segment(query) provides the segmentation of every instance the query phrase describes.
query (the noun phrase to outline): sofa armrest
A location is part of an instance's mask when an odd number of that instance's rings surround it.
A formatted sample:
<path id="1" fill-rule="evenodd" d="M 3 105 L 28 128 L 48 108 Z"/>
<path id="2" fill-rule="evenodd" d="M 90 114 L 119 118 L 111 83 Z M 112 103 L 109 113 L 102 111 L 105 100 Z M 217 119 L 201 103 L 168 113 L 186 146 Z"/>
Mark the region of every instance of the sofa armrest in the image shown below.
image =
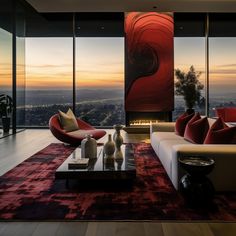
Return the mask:
<path id="1" fill-rule="evenodd" d="M 156 132 L 160 131 L 158 132 L 174 132 L 175 130 L 175 122 L 162 122 L 155 124 L 151 124 L 150 127 L 150 133 Z"/>
<path id="2" fill-rule="evenodd" d="M 200 156 L 201 155 L 213 158 L 217 156 L 227 155 L 234 156 L 236 159 L 235 153 L 236 155 L 236 145 L 216 144 L 218 145 L 212 144 L 192 144 L 188 145 L 184 144 L 174 145 L 173 148 L 174 150 L 181 155 L 196 155 Z"/>
<path id="3" fill-rule="evenodd" d="M 174 145 L 172 150 L 173 152 L 172 167 L 179 167 L 177 168 L 172 168 L 172 180 L 175 187 L 178 188 L 179 181 L 181 177 L 182 177 L 184 173 L 181 169 L 178 162 L 178 158 L 182 156 L 203 156 L 211 158 L 215 161 L 215 166 L 213 170 L 209 175 L 209 177 L 212 181 L 216 190 L 219 191 L 236 191 L 236 181 L 234 181 L 236 178 L 236 145 L 201 145 L 191 144 L 187 145 L 183 144 L 181 145 Z"/>

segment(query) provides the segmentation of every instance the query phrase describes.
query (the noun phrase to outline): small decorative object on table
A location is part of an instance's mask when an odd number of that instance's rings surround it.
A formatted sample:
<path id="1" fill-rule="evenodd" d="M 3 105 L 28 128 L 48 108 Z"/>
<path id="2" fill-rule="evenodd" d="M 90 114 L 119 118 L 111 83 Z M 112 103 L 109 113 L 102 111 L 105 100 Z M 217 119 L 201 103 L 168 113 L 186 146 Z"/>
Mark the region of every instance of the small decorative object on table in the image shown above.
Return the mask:
<path id="1" fill-rule="evenodd" d="M 92 138 L 92 135 L 86 135 L 86 138 L 82 140 L 81 145 L 81 158 L 97 158 L 97 144 L 96 140 Z"/>
<path id="2" fill-rule="evenodd" d="M 105 170 L 115 170 L 115 164 L 114 157 L 112 156 L 108 156 L 110 157 L 105 157 L 104 160 L 104 166 Z"/>
<path id="3" fill-rule="evenodd" d="M 106 156 L 107 157 L 112 157 L 115 151 L 115 144 L 112 140 L 111 134 L 109 134 L 108 137 L 108 141 L 105 143 L 104 148 L 104 153 Z"/>
<path id="4" fill-rule="evenodd" d="M 114 155 L 116 160 L 123 160 L 123 153 L 121 149 L 121 148 L 115 150 L 115 155 Z"/>
<path id="5" fill-rule="evenodd" d="M 180 190 L 183 194 L 187 201 L 193 206 L 206 205 L 212 201 L 215 192 L 214 187 L 212 183 L 206 176 L 213 170 L 215 162 L 212 158 L 197 156 L 192 156 L 188 157 L 180 157 L 179 160 L 180 165 L 187 173 L 180 181 Z"/>
<path id="6" fill-rule="evenodd" d="M 78 169 L 87 168 L 89 163 L 89 159 L 87 158 L 82 158 L 80 159 L 73 159 L 69 162 L 68 163 L 68 168 L 71 169 Z"/>
<path id="7" fill-rule="evenodd" d="M 123 143 L 123 139 L 120 132 L 123 128 L 123 125 L 114 125 L 113 127 L 116 131 L 113 136 L 113 139 L 115 143 L 117 149 L 121 149 L 120 148 Z"/>
<path id="8" fill-rule="evenodd" d="M 112 140 L 112 137 L 110 133 L 108 136 L 108 141 L 105 143 L 104 148 L 104 156 L 103 154 L 105 166 L 107 169 L 109 165 L 113 170 L 114 162 L 114 156 L 115 148 L 115 144 Z"/>

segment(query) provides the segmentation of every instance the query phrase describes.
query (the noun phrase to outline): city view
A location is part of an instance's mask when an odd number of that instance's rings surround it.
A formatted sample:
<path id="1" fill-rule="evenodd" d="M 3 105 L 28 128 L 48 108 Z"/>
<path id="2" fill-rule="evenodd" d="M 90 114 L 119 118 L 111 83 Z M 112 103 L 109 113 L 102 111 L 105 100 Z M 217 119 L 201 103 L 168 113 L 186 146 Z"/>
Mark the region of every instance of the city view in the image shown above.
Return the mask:
<path id="1" fill-rule="evenodd" d="M 124 38 L 78 38 L 77 43 L 76 66 L 77 64 L 76 77 L 76 116 L 77 116 L 95 126 L 111 126 L 118 123 L 125 124 L 124 100 Z M 26 73 L 25 90 L 19 89 L 17 93 L 18 99 L 17 109 L 18 115 L 18 124 L 29 126 L 47 126 L 50 117 L 54 114 L 61 110 L 66 112 L 69 107 L 72 107 L 72 46 L 72 40 L 69 38 L 26 38 Z M 215 116 L 215 108 L 223 106 L 236 106 L 236 98 L 235 94 L 236 80 L 236 50 L 234 47 L 235 38 L 210 38 L 210 81 L 209 88 L 210 108 L 209 112 L 211 117 Z M 174 53 L 175 67 L 186 72 L 188 71 L 190 66 L 193 65 L 197 71 L 201 72 L 200 81 L 205 85 L 205 60 L 204 62 L 205 49 L 204 38 L 199 37 L 197 38 L 175 38 L 175 49 Z M 185 104 L 182 96 L 175 96 L 175 108 L 172 115 L 174 121 L 185 109 Z M 8 82 L 4 82 L 4 87 L 0 88 L 5 93 L 7 93 Z M 204 107 L 194 109 L 204 115 L 206 111 Z M 201 95 L 205 97 L 205 87 Z M 11 70 L 5 68 L 6 73 Z"/>
<path id="2" fill-rule="evenodd" d="M 81 101 L 76 103 L 76 116 L 91 124 L 95 126 L 111 126 L 114 124 L 124 124 L 125 120 L 124 107 L 123 90 L 98 90 L 79 90 L 77 96 L 78 101 Z M 67 111 L 69 107 L 72 108 L 72 91 L 68 90 L 56 91 L 35 91 L 31 90 L 26 92 L 26 101 L 29 101 L 26 104 L 26 114 L 25 121 L 27 126 L 47 126 L 49 121 L 50 117 L 58 112 L 58 110 Z M 37 94 L 40 99 L 35 98 L 35 94 Z M 91 98 L 91 92 L 93 95 Z"/>
<path id="3" fill-rule="evenodd" d="M 76 115 L 80 118 L 96 126 L 111 126 L 115 124 L 125 124 L 124 99 L 123 90 L 112 90 L 114 91 L 106 90 L 97 91 L 91 90 L 82 90 L 78 92 L 77 97 L 80 102 L 76 102 Z M 26 104 L 25 108 L 19 105 L 18 109 L 19 113 L 24 113 L 25 109 L 25 126 L 47 126 L 49 120 L 52 115 L 58 112 L 58 110 L 67 111 L 69 107 L 72 107 L 72 90 L 50 91 L 39 91 L 29 90 L 26 94 Z M 216 94 L 209 99 L 211 99 L 210 110 L 210 116 L 215 117 L 215 108 L 225 106 L 236 106 L 236 98 L 234 93 L 229 94 Z M 185 105 L 183 100 L 180 96 L 175 96 L 175 109 L 173 112 L 173 120 L 176 120 L 177 117 L 185 111 Z M 195 108 L 203 114 L 205 113 L 204 107 L 203 109 Z M 93 93 L 93 98 L 89 98 L 89 94 Z"/>
<path id="4" fill-rule="evenodd" d="M 118 123 L 125 124 L 124 103 L 124 37 L 110 38 L 76 38 L 76 115 L 80 118 L 94 126 L 111 126 Z M 52 115 L 57 113 L 59 109 L 65 112 L 72 107 L 72 77 L 73 59 L 72 57 L 73 43 L 71 38 L 26 38 L 26 103 L 25 122 L 27 126 L 47 126 L 49 119 Z"/>

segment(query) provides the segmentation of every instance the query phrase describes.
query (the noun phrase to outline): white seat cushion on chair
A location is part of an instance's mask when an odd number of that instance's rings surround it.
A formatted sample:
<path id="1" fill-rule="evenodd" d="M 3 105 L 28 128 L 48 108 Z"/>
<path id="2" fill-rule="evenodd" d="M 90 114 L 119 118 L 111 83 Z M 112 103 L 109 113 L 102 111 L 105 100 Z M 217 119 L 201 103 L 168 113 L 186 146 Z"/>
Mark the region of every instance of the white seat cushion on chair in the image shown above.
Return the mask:
<path id="1" fill-rule="evenodd" d="M 91 134 L 91 130 L 85 130 L 79 129 L 81 130 L 77 130 L 70 132 L 67 133 L 70 135 L 76 137 L 84 137 L 89 134 Z"/>

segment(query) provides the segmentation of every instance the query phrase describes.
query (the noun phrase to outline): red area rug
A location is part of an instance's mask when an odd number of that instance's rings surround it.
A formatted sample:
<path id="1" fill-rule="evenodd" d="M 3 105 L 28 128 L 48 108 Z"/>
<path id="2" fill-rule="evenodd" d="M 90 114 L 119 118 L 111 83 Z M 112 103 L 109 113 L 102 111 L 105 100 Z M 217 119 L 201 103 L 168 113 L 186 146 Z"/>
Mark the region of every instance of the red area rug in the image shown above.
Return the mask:
<path id="1" fill-rule="evenodd" d="M 173 187 L 162 165 L 149 144 L 142 143 L 134 145 L 137 168 L 137 177 L 131 189 L 126 190 L 113 191 L 98 189 L 94 190 L 90 189 L 87 190 L 81 189 L 79 185 L 75 188 L 71 188 L 67 189 L 64 180 L 55 180 L 54 175 L 56 169 L 70 154 L 75 149 L 61 144 L 51 144 L 47 147 L 26 160 L 16 167 L 4 175 L 0 177 L 0 219 L 3 220 L 193 220 L 236 221 L 236 193 L 218 194 L 215 197 L 213 206 L 208 209 L 193 209 L 188 207 L 182 197 Z"/>

